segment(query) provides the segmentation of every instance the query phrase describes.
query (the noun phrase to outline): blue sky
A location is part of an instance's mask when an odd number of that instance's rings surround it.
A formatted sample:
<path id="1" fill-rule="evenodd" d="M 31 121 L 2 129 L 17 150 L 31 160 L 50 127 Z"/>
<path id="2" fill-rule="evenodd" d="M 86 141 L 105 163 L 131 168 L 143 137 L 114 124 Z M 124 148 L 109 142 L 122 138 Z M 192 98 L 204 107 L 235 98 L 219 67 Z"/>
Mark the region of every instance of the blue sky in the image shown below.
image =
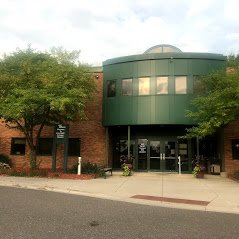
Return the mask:
<path id="1" fill-rule="evenodd" d="M 175 46 L 186 52 L 205 52 L 220 53 L 226 55 L 233 53 L 235 54 L 239 53 L 239 19 L 238 8 L 239 4 L 237 0 L 132 0 L 70 0 L 66 1 L 60 0 L 0 0 L 0 54 L 7 53 L 15 51 L 17 47 L 22 48 L 26 48 L 29 43 L 34 48 L 40 50 L 48 50 L 53 46 L 61 46 L 68 50 L 81 50 L 80 61 L 92 65 L 101 65 L 102 61 L 107 59 L 126 55 L 141 54 L 147 49 L 155 45 L 162 44 L 170 44 Z"/>

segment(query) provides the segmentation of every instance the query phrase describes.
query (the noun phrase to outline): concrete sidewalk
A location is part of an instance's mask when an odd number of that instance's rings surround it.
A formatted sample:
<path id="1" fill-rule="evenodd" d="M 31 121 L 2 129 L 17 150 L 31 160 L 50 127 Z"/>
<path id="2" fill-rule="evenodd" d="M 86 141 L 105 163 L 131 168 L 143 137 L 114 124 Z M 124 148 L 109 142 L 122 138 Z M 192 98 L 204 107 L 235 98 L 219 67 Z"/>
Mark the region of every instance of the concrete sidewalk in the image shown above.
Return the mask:
<path id="1" fill-rule="evenodd" d="M 114 200 L 124 201 L 134 203 L 158 206 L 208 211 L 234 213 L 239 213 L 239 183 L 233 181 L 229 179 L 213 175 L 205 175 L 205 179 L 197 179 L 190 175 L 183 174 L 181 175 L 176 174 L 154 173 L 134 173 L 134 176 L 126 177 L 122 176 L 122 172 L 113 172 L 113 176 L 107 176 L 108 179 L 100 178 L 89 180 L 77 180 L 63 179 L 41 178 L 9 177 L 0 176 L 0 186 L 7 186 L 32 189 L 43 190 L 75 194 Z"/>

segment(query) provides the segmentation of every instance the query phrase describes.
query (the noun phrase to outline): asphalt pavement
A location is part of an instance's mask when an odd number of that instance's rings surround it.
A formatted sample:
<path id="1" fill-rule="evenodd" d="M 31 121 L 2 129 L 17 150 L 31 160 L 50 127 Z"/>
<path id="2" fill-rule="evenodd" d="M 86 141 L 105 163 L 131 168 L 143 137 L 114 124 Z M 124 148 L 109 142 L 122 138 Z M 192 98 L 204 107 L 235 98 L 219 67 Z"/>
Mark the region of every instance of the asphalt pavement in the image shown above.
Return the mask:
<path id="1" fill-rule="evenodd" d="M 156 206 L 188 209 L 205 211 L 231 213 L 239 214 L 239 183 L 219 175 L 205 175 L 205 178 L 201 179 L 194 178 L 191 174 L 155 173 L 151 172 L 147 173 L 135 172 L 132 176 L 124 177 L 121 172 L 113 172 L 113 176 L 108 175 L 106 179 L 102 178 L 98 178 L 89 180 L 42 178 L 14 177 L 4 176 L 0 176 L 0 186 L 4 186 L 49 191 L 88 196 L 106 199 Z"/>

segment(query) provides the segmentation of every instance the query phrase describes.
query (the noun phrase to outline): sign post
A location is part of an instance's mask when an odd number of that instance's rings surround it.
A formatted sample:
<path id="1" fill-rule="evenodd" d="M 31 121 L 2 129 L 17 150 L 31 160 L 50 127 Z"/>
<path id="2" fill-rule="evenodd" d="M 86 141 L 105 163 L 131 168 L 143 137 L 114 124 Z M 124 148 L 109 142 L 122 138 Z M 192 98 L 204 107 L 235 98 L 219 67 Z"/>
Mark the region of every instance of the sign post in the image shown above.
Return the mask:
<path id="1" fill-rule="evenodd" d="M 56 170 L 56 159 L 57 145 L 60 144 L 64 144 L 64 173 L 67 173 L 67 165 L 68 151 L 68 147 L 69 129 L 69 125 L 65 125 L 59 124 L 55 126 L 54 140 L 53 144 L 52 163 L 52 171 L 55 172 Z"/>

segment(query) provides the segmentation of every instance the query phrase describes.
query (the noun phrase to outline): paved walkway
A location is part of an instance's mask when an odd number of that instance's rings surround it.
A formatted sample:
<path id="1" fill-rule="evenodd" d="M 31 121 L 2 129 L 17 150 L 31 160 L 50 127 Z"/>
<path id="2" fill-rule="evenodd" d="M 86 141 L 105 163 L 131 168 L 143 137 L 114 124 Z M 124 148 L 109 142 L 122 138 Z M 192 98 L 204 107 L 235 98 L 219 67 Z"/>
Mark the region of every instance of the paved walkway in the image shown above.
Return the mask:
<path id="1" fill-rule="evenodd" d="M 239 183 L 220 176 L 210 175 L 206 175 L 204 179 L 197 179 L 190 175 L 186 175 L 154 173 L 134 173 L 134 176 L 126 177 L 122 176 L 122 172 L 113 172 L 113 176 L 107 176 L 108 179 L 100 178 L 89 180 L 51 179 L 53 178 L 34 178 L 12 177 L 0 177 L 0 186 L 7 186 L 32 189 L 52 191 L 82 195 L 107 199 L 123 201 L 134 203 L 158 206 L 189 209 L 218 212 L 239 213 Z"/>

